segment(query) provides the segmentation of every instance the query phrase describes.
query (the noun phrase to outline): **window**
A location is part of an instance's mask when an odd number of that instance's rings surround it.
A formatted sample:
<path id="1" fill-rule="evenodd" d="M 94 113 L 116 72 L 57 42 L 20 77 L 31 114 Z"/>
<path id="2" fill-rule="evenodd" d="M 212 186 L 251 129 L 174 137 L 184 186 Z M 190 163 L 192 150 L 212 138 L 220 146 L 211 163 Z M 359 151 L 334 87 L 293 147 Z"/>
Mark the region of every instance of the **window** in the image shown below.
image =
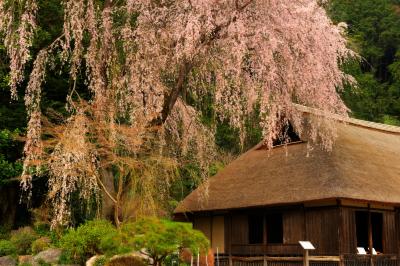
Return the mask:
<path id="1" fill-rule="evenodd" d="M 369 233 L 368 224 L 369 224 L 368 219 L 368 212 L 366 211 L 357 211 L 355 212 L 356 226 L 357 246 L 358 247 L 362 247 L 368 250 L 368 245 L 369 247 L 368 240 L 368 231 Z"/>
<path id="2" fill-rule="evenodd" d="M 383 214 L 381 213 L 372 212 L 371 215 L 371 224 L 372 236 L 373 246 L 377 252 L 383 252 L 383 237 L 382 239 L 383 231 Z"/>
<path id="3" fill-rule="evenodd" d="M 264 229 L 263 231 L 264 226 L 263 222 L 263 215 L 250 215 L 248 218 L 248 231 L 249 235 L 248 236 L 249 244 L 261 244 L 263 243 Z"/>
<path id="4" fill-rule="evenodd" d="M 295 131 L 292 125 L 290 123 L 287 125 L 282 127 L 280 134 L 273 140 L 273 146 L 277 146 L 294 142 L 302 141 L 298 135 Z"/>
<path id="5" fill-rule="evenodd" d="M 357 243 L 357 247 L 364 247 L 368 252 L 369 248 L 369 238 L 371 234 L 373 248 L 378 252 L 383 252 L 383 213 L 373 212 L 369 213 L 368 211 L 355 211 Z M 368 227 L 371 226 L 371 229 Z"/>
<path id="6" fill-rule="evenodd" d="M 266 217 L 267 235 L 267 243 L 272 244 L 282 244 L 283 242 L 283 222 L 282 213 L 273 213 L 275 214 L 271 214 Z"/>

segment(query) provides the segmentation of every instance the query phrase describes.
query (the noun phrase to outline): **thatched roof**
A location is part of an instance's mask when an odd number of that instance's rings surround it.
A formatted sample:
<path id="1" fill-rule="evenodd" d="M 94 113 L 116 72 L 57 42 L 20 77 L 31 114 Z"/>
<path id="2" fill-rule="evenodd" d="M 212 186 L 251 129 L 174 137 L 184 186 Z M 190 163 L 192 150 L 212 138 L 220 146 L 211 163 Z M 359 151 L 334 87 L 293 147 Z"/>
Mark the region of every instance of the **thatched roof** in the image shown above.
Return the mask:
<path id="1" fill-rule="evenodd" d="M 207 197 L 204 191 L 205 185 L 200 186 L 181 202 L 176 209 L 175 213 L 229 209 L 286 204 L 294 204 L 326 199 L 351 199 L 400 205 L 400 128 L 353 119 L 344 119 L 336 117 L 338 136 L 331 152 L 316 148 L 308 154 L 307 143 L 300 143 L 290 144 L 286 147 L 275 147 L 270 152 L 258 145 L 238 158 L 209 180 Z M 307 113 L 314 113 L 309 109 L 303 109 Z"/>

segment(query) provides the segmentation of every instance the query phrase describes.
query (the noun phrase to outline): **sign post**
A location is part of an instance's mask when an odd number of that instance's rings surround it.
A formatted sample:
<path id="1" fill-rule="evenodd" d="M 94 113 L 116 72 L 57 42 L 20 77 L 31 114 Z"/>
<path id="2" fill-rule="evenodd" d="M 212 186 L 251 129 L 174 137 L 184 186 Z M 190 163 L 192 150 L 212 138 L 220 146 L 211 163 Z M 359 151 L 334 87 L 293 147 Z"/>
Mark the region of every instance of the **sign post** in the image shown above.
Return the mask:
<path id="1" fill-rule="evenodd" d="M 307 241 L 299 241 L 299 243 L 303 249 L 304 250 L 303 265 L 304 266 L 309 266 L 309 250 L 315 250 L 315 248 L 312 244 L 311 242 Z"/>

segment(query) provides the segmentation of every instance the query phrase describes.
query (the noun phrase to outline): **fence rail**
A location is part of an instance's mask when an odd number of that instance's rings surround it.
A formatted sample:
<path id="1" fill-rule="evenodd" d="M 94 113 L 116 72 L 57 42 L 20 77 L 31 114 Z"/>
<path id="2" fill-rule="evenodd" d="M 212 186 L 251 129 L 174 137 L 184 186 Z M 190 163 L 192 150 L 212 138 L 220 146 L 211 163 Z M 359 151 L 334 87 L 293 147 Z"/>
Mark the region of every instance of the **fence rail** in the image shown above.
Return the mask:
<path id="1" fill-rule="evenodd" d="M 387 255 L 379 255 L 375 256 L 363 255 L 345 255 L 343 256 L 310 256 L 309 266 L 314 266 L 400 266 L 400 262 L 397 256 Z M 251 256 L 253 257 L 220 256 L 215 260 L 215 266 L 303 266 L 303 257 L 297 256 L 291 257 Z"/>

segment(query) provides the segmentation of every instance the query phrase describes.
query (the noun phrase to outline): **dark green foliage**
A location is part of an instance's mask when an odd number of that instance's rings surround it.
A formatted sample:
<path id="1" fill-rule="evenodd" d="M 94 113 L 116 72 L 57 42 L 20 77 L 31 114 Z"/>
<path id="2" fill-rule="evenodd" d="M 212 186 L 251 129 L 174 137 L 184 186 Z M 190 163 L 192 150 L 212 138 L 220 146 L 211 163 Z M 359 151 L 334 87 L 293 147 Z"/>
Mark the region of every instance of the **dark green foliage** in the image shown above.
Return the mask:
<path id="1" fill-rule="evenodd" d="M 42 237 L 49 236 L 51 235 L 50 229 L 50 225 L 48 223 L 42 222 L 35 222 L 34 225 L 34 229 L 37 234 Z"/>
<path id="2" fill-rule="evenodd" d="M 22 164 L 15 159 L 18 158 L 21 148 L 22 144 L 14 139 L 19 133 L 18 129 L 13 132 L 9 130 L 5 129 L 0 131 L 0 186 L 10 181 L 10 179 L 14 178 L 19 176 L 22 170 Z"/>
<path id="3" fill-rule="evenodd" d="M 45 261 L 42 259 L 41 259 L 37 262 L 39 266 L 52 266 L 51 263 L 49 263 Z"/>
<path id="4" fill-rule="evenodd" d="M 348 25 L 348 32 L 352 48 L 356 50 L 362 58 L 360 63 L 356 62 L 350 62 L 344 66 L 347 73 L 353 75 L 358 82 L 358 88 L 347 87 L 343 94 L 343 98 L 348 106 L 356 117 L 368 120 L 393 124 L 398 124 L 400 116 L 400 90 L 399 59 L 400 37 L 400 24 L 399 3 L 392 0 L 332 0 L 329 9 L 330 13 L 335 22 L 345 21 Z"/>
<path id="5" fill-rule="evenodd" d="M 10 226 L 6 226 L 0 225 L 0 240 L 9 239 L 11 231 Z"/>
<path id="6" fill-rule="evenodd" d="M 241 150 L 239 134 L 239 130 L 231 127 L 227 122 L 222 122 L 217 124 L 216 132 L 216 136 L 215 137 L 217 146 L 228 152 L 235 153 L 233 154 L 238 154 Z"/>

